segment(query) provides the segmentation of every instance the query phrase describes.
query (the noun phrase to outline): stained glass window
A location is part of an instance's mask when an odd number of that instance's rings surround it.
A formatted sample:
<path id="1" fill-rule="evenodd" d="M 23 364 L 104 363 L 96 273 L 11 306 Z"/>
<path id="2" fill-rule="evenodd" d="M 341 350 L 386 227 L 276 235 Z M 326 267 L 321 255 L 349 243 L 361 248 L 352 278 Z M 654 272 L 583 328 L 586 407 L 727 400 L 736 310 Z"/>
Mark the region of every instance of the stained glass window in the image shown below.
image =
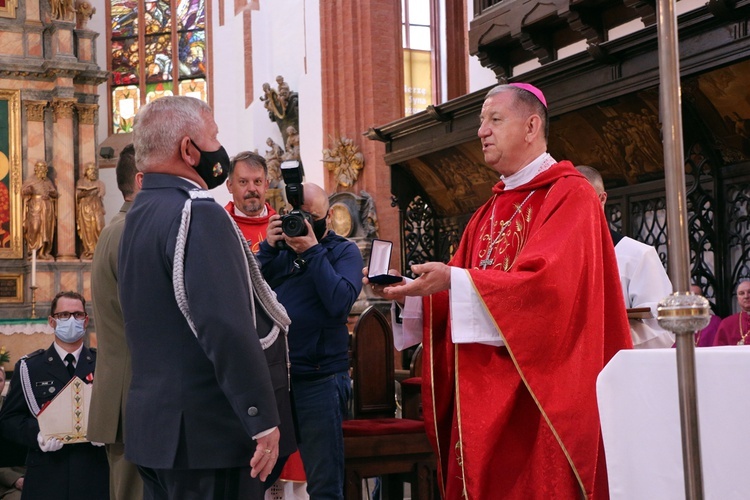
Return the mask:
<path id="1" fill-rule="evenodd" d="M 162 0 L 145 0 L 145 25 L 147 34 L 154 34 L 169 33 L 171 30 L 171 15 L 169 2 Z"/>
<path id="2" fill-rule="evenodd" d="M 111 48 L 110 69 L 111 73 L 110 86 L 112 127 L 113 133 L 128 132 L 132 129 L 133 117 L 141 105 L 163 96 L 172 95 L 187 95 L 207 101 L 208 94 L 207 69 L 208 59 L 206 41 L 207 9 L 205 0 L 110 0 L 110 44 Z"/>
<path id="3" fill-rule="evenodd" d="M 200 77 L 205 76 L 206 69 L 205 42 L 205 31 L 193 31 L 189 32 L 181 33 L 179 39 L 179 72 L 180 76 L 191 77 Z"/>
<path id="4" fill-rule="evenodd" d="M 205 11 L 204 0 L 180 0 L 177 8 L 178 22 L 178 30 L 205 30 Z"/>

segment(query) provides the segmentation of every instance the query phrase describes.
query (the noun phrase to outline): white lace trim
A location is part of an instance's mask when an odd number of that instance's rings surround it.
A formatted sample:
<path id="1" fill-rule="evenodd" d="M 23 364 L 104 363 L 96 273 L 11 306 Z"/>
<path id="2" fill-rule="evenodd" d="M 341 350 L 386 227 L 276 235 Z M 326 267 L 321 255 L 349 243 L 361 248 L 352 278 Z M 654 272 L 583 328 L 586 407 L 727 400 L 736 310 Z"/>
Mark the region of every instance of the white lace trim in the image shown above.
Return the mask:
<path id="1" fill-rule="evenodd" d="M 530 163 L 512 175 L 501 177 L 505 185 L 505 190 L 511 190 L 520 187 L 534 179 L 536 176 L 552 167 L 557 161 L 545 152 Z"/>

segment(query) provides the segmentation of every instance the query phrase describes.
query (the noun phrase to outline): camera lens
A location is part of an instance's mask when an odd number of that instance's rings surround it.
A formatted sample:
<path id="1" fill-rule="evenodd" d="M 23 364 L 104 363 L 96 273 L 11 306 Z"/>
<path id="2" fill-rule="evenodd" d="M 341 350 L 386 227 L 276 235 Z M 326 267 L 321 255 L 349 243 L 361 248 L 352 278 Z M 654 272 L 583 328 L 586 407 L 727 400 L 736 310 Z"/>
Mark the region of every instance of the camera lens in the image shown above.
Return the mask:
<path id="1" fill-rule="evenodd" d="M 282 224 L 281 226 L 283 233 L 290 237 L 303 236 L 307 234 L 307 228 L 305 224 L 304 218 L 301 214 L 291 213 L 282 217 Z"/>

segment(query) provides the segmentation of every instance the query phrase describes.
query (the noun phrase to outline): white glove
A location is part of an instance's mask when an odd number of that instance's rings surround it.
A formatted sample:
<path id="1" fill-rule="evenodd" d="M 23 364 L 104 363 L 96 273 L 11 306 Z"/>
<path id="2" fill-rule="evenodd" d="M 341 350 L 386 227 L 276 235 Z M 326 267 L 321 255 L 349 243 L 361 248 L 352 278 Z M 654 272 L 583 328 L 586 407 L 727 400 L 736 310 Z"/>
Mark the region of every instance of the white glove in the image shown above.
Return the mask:
<path id="1" fill-rule="evenodd" d="M 41 451 L 46 452 L 52 452 L 60 450 L 64 445 L 59 439 L 55 438 L 51 438 L 45 442 L 44 438 L 40 431 L 37 436 L 37 441 Z"/>
<path id="2" fill-rule="evenodd" d="M 91 441 L 90 443 L 94 446 L 97 447 L 101 447 L 105 446 L 105 443 L 103 443 Z"/>

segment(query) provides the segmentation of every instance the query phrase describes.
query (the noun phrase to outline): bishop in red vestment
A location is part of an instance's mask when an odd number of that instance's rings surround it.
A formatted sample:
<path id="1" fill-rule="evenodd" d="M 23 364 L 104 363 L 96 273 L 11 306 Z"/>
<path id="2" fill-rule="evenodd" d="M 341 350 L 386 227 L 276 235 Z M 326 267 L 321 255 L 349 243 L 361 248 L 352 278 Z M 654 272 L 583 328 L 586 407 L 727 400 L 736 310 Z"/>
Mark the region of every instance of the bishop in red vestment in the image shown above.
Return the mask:
<path id="1" fill-rule="evenodd" d="M 594 386 L 598 373 L 618 350 L 632 346 L 613 246 L 604 214 L 593 189 L 568 161 L 557 163 L 546 153 L 546 101 L 539 90 L 526 84 L 510 84 L 491 89 L 483 106 L 479 131 L 486 162 L 503 175 L 490 200 L 478 209 L 468 224 L 459 247 L 449 264 L 429 263 L 411 267 L 420 278 L 403 285 L 372 288 L 385 297 L 424 296 L 422 321 L 424 354 L 423 391 L 425 426 L 437 452 L 441 494 L 447 499 L 547 499 L 608 498 L 606 471 Z"/>

